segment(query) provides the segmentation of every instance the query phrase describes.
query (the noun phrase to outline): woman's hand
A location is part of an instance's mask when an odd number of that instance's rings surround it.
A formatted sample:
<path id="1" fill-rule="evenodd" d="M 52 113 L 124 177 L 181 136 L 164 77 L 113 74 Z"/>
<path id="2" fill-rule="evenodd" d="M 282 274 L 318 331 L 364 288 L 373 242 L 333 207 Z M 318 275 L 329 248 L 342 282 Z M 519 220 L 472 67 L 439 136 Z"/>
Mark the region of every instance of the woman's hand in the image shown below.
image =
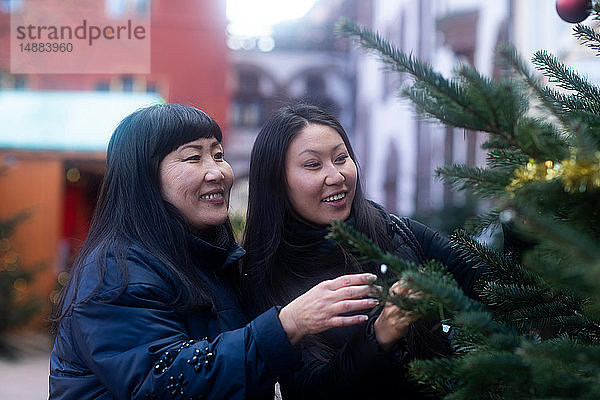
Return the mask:
<path id="1" fill-rule="evenodd" d="M 363 299 L 363 297 L 373 294 L 373 290 L 370 284 L 376 280 L 376 276 L 368 273 L 346 275 L 330 280 L 323 281 L 292 301 L 280 310 L 279 317 L 291 343 L 296 344 L 305 335 L 318 333 L 336 327 L 358 324 L 367 320 L 367 315 L 340 316 L 340 314 L 371 308 L 378 304 L 376 299 Z"/>
<path id="2" fill-rule="evenodd" d="M 387 302 L 382 312 L 374 323 L 375 338 L 384 351 L 389 351 L 397 341 L 403 337 L 406 333 L 410 324 L 419 318 L 413 314 L 406 312 L 390 302 Z M 400 280 L 393 284 L 389 291 L 391 296 L 396 296 L 400 295 L 413 297 L 417 296 Z"/>

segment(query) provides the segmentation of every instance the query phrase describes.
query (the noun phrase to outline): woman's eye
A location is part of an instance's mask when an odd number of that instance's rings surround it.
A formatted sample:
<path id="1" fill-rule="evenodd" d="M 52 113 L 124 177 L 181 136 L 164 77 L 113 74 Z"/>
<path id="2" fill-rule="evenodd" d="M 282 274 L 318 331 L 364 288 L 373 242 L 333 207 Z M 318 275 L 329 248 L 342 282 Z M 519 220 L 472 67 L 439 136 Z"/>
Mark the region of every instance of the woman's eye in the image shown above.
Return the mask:
<path id="1" fill-rule="evenodd" d="M 335 161 L 337 163 L 341 163 L 345 162 L 348 157 L 347 153 L 342 155 L 338 156 Z"/>
<path id="2" fill-rule="evenodd" d="M 223 152 L 220 152 L 216 153 L 213 157 L 215 158 L 213 159 L 219 160 L 223 160 L 224 158 L 224 154 Z"/>
<path id="3" fill-rule="evenodd" d="M 185 162 L 188 161 L 199 161 L 201 159 L 200 155 L 195 155 L 193 156 L 188 157 L 182 160 Z"/>
<path id="4" fill-rule="evenodd" d="M 316 162 L 309 162 L 311 163 L 306 163 L 304 166 L 304 167 L 309 168 L 318 168 L 320 165 L 320 163 Z"/>

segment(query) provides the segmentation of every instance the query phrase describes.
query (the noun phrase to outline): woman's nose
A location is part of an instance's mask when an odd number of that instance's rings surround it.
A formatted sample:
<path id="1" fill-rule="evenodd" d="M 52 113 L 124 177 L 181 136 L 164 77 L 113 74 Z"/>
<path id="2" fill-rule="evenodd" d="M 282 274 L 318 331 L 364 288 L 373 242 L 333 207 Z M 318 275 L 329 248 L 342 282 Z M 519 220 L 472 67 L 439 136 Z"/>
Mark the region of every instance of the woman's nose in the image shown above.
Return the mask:
<path id="1" fill-rule="evenodd" d="M 336 168 L 332 166 L 329 170 L 325 180 L 325 184 L 328 185 L 333 186 L 342 184 L 345 180 L 345 178 L 342 172 Z"/>
<path id="2" fill-rule="evenodd" d="M 205 175 L 205 180 L 208 182 L 219 182 L 224 179 L 224 175 L 221 170 L 217 167 L 215 166 L 211 166 L 207 171 Z"/>

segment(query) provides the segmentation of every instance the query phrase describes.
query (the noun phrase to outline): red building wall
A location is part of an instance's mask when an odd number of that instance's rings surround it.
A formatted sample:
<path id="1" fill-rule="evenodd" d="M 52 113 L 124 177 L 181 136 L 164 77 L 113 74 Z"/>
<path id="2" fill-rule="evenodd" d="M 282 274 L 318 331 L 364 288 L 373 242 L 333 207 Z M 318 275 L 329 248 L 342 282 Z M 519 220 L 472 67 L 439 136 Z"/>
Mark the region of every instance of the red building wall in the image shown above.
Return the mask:
<path id="1" fill-rule="evenodd" d="M 144 91 L 152 85 L 166 101 L 195 105 L 218 120 L 226 135 L 226 116 L 229 98 L 226 86 L 226 78 L 228 67 L 225 28 L 225 0 L 153 0 L 151 18 L 151 73 L 128 76 L 113 74 L 40 74 L 22 75 L 10 73 L 10 14 L 0 11 L 0 89 L 11 89 L 19 79 L 24 80 L 26 90 L 97 90 L 100 84 L 108 85 L 111 90 L 122 90 L 123 78 L 133 78 L 133 91 Z M 0 149 L 0 166 L 8 159 L 12 160 L 0 176 L 0 219 L 24 210 L 31 210 L 33 215 L 20 225 L 14 237 L 14 243 L 26 266 L 40 262 L 48 267 L 41 272 L 30 289 L 40 297 L 48 299 L 56 284 L 56 275 L 62 268 L 60 244 L 67 242 L 77 243 L 83 241 L 89 221 L 81 219 L 80 211 L 93 209 L 93 199 L 84 204 L 81 195 L 69 187 L 65 178 L 66 160 L 77 160 L 83 165 L 102 162 L 104 155 L 96 153 L 24 152 Z M 43 327 L 45 316 L 41 315 L 34 322 L 34 326 Z M 116 53 L 110 57 L 120 56 Z"/>
<path id="2" fill-rule="evenodd" d="M 226 85 L 226 77 L 229 66 L 228 62 L 225 31 L 226 27 L 225 0 L 155 0 L 151 2 L 151 73 L 131 75 L 134 81 L 134 90 L 145 90 L 149 86 L 155 86 L 159 94 L 167 101 L 194 105 L 201 108 L 216 119 L 226 131 L 225 126 L 229 98 Z M 121 90 L 121 80 L 128 75 L 108 74 L 32 74 L 26 76 L 26 88 L 32 90 L 97 90 L 99 84 L 108 84 L 112 90 Z M 0 12 L 0 71 L 4 73 L 3 86 L 11 80 L 5 77 L 10 68 L 9 52 L 10 48 L 10 14 Z M 104 6 L 94 7 L 95 12 L 104 12 Z M 115 51 L 110 57 L 119 58 L 119 52 Z M 97 4 L 99 0 L 86 0 Z M 49 2 L 63 0 L 43 0 Z"/>
<path id="3" fill-rule="evenodd" d="M 151 25 L 152 35 L 151 39 L 152 55 L 150 79 L 160 82 L 164 79 L 168 82 L 168 101 L 196 105 L 215 118 L 224 129 L 229 98 L 225 82 L 228 69 L 227 49 L 225 31 L 226 26 L 225 1 L 219 0 L 202 1 L 194 0 L 161 0 L 154 2 Z"/>

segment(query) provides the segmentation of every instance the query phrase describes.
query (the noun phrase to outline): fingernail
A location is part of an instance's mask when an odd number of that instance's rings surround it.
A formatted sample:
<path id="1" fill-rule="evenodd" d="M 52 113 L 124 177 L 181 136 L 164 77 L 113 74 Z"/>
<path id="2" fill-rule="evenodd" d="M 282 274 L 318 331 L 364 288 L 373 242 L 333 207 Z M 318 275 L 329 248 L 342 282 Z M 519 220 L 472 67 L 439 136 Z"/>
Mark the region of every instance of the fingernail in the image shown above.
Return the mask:
<path id="1" fill-rule="evenodd" d="M 369 302 L 369 304 L 373 306 L 377 306 L 379 304 L 379 300 L 377 299 L 371 299 Z"/>
<path id="2" fill-rule="evenodd" d="M 373 282 L 377 280 L 377 276 L 373 274 L 369 274 L 366 279 L 369 282 Z"/>

